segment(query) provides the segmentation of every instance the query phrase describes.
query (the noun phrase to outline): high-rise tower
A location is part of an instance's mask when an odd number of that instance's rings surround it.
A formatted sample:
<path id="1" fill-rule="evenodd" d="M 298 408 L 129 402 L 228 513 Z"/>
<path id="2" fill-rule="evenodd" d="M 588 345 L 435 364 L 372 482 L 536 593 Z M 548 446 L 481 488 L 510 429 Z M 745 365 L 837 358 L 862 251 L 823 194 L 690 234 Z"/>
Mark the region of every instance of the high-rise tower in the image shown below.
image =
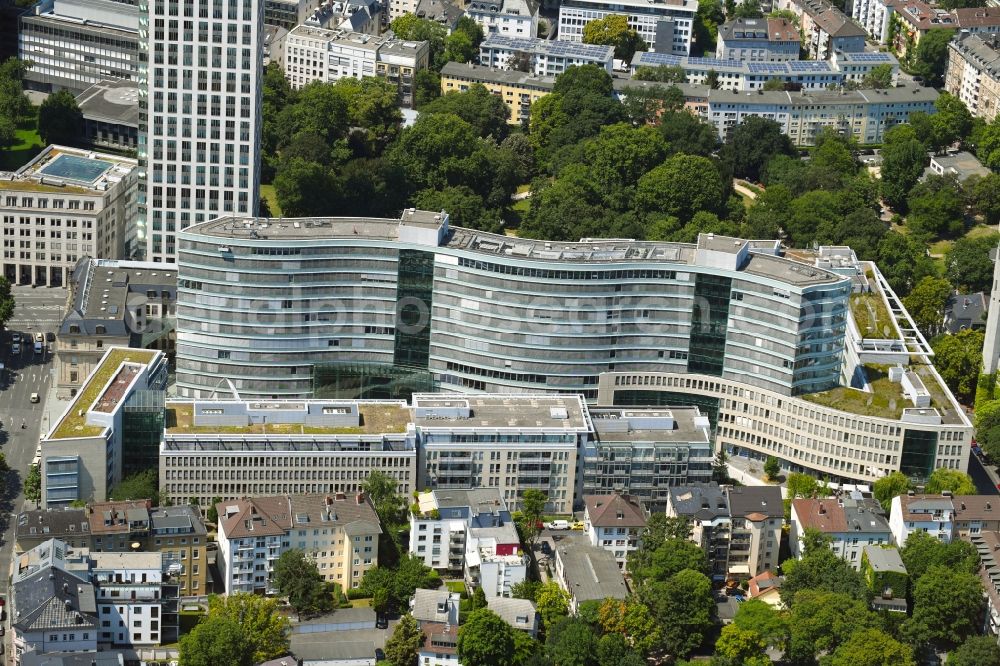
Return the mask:
<path id="1" fill-rule="evenodd" d="M 140 91 L 139 163 L 139 216 L 135 231 L 135 248 L 144 249 L 146 261 L 175 262 L 177 233 L 188 226 L 226 214 L 255 215 L 258 207 L 260 164 L 263 0 L 139 0 L 140 12 L 139 36 L 140 58 L 138 78 Z"/>

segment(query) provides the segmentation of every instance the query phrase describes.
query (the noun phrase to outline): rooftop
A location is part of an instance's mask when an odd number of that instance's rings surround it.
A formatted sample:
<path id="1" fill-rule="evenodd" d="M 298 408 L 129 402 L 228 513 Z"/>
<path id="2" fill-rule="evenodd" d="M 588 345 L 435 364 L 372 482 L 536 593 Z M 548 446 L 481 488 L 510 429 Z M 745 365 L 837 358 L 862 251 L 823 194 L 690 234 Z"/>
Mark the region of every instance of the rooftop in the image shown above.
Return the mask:
<path id="1" fill-rule="evenodd" d="M 44 192 L 63 192 L 69 194 L 103 194 L 127 177 L 137 168 L 137 160 L 110 154 L 55 145 L 49 145 L 33 159 L 14 173 L 0 172 L 0 191 L 7 189 Z"/>
<path id="2" fill-rule="evenodd" d="M 959 521 L 995 521 L 1000 520 L 1000 497 L 993 495 L 957 495 L 952 498 L 952 504 L 954 508 L 954 520 Z"/>
<path id="3" fill-rule="evenodd" d="M 130 315 L 130 310 L 152 300 L 156 302 L 176 300 L 177 268 L 172 264 L 95 259 L 85 256 L 78 261 L 71 276 L 72 302 L 60 326 L 59 335 L 97 335 L 98 326 L 103 327 L 101 335 L 125 336 L 139 332 L 134 330 L 135 320 Z M 152 322 L 146 320 L 146 327 L 151 328 Z"/>
<path id="4" fill-rule="evenodd" d="M 315 528 L 341 528 L 349 535 L 375 535 L 381 533 L 380 523 L 370 500 L 363 493 L 349 494 L 338 493 L 332 495 L 314 494 L 283 496 L 259 497 L 221 502 L 216 505 L 219 517 L 219 530 L 229 538 L 240 538 L 256 536 L 281 535 L 294 528 L 303 529 L 310 525 Z"/>
<path id="5" fill-rule="evenodd" d="M 782 18 L 767 18 L 763 19 L 736 19 L 718 26 L 719 38 L 725 40 L 757 40 L 778 42 L 787 41 L 798 43 L 800 39 L 798 28 L 789 20 Z"/>
<path id="6" fill-rule="evenodd" d="M 137 498 L 132 500 L 91 503 L 87 505 L 88 518 L 91 533 L 95 535 L 118 534 L 126 535 L 135 532 L 144 532 L 148 530 L 150 522 L 150 516 L 151 500 Z"/>
<path id="7" fill-rule="evenodd" d="M 139 114 L 138 98 L 139 94 L 137 82 L 130 80 L 121 79 L 100 81 L 88 88 L 77 96 L 76 100 L 81 112 L 85 118 L 116 124 L 130 126 L 138 126 Z"/>
<path id="8" fill-rule="evenodd" d="M 195 402 L 168 401 L 166 405 L 165 432 L 171 435 L 200 434 L 222 435 L 231 434 L 262 435 L 331 435 L 405 433 L 411 420 L 410 410 L 388 401 L 384 403 L 357 403 L 361 422 L 356 426 L 324 426 L 280 421 L 280 414 L 271 414 L 266 422 L 252 423 L 248 422 L 244 425 L 194 425 Z M 325 401 L 299 401 L 283 405 L 290 409 L 301 409 L 307 402 L 320 403 Z M 230 402 L 243 404 L 242 400 Z"/>
<path id="9" fill-rule="evenodd" d="M 583 497 L 589 522 L 595 527 L 601 528 L 618 527 L 632 527 L 641 528 L 646 526 L 646 514 L 639 502 L 631 497 L 618 494 L 611 494 L 607 495 L 589 495 Z"/>
<path id="10" fill-rule="evenodd" d="M 537 629 L 538 619 L 534 603 L 528 600 L 498 596 L 487 597 L 487 607 L 502 618 L 513 628 L 525 631 L 532 631 Z"/>
<path id="11" fill-rule="evenodd" d="M 584 541 L 564 539 L 556 545 L 556 556 L 562 563 L 563 581 L 567 590 L 577 603 L 590 600 L 619 599 L 627 599 L 628 591 L 613 552 L 601 548 L 595 547 Z"/>
<path id="12" fill-rule="evenodd" d="M 614 47 L 610 46 L 585 44 L 574 42 L 527 37 L 516 37 L 490 32 L 480 46 L 481 51 L 496 49 L 532 53 L 540 56 L 551 57 L 561 57 L 598 62 L 606 62 L 613 59 Z"/>
<path id="13" fill-rule="evenodd" d="M 98 400 L 103 394 L 103 389 L 117 374 L 122 365 L 129 362 L 147 364 L 153 361 L 159 352 L 124 348 L 110 348 L 100 363 L 93 371 L 56 427 L 49 435 L 49 439 L 63 439 L 77 437 L 90 437 L 98 435 L 104 430 L 104 426 L 86 425 L 86 414 L 94 408 Z"/>
<path id="14" fill-rule="evenodd" d="M 877 545 L 866 545 L 863 550 L 869 564 L 875 572 L 890 572 L 907 573 L 899 552 L 895 547 L 884 547 Z"/>
<path id="15" fill-rule="evenodd" d="M 528 429 L 537 429 L 585 431 L 589 429 L 587 414 L 582 398 L 578 395 L 469 395 L 413 394 L 412 401 L 414 414 L 413 421 L 421 430 L 448 429 L 476 427 Z"/>
<path id="16" fill-rule="evenodd" d="M 89 535 L 89 522 L 84 508 L 61 508 L 57 509 L 25 511 L 17 515 L 15 528 L 15 540 L 26 539 L 72 538 L 77 535 Z"/>
<path id="17" fill-rule="evenodd" d="M 702 415 L 697 407 L 672 407 L 668 409 L 641 409 L 593 408 L 589 409 L 593 425 L 601 442 L 630 442 L 643 443 L 647 442 L 668 443 L 708 443 L 710 438 L 708 417 Z"/>
<path id="18" fill-rule="evenodd" d="M 690 517 L 700 521 L 711 521 L 720 517 L 726 517 L 730 516 L 729 503 L 724 488 L 715 483 L 709 484 L 696 484 L 689 486 L 677 486 L 669 488 L 670 498 L 670 503 L 675 514 L 682 517 Z"/>
<path id="19" fill-rule="evenodd" d="M 89 557 L 95 570 L 123 571 L 128 570 L 151 570 L 160 571 L 163 563 L 163 553 L 159 552 L 92 552 Z"/>
<path id="20" fill-rule="evenodd" d="M 996 27 L 1000 26 L 1000 9 L 993 7 L 969 7 L 953 9 L 952 13 L 955 17 L 959 29 L 990 27 Z"/>
<path id="21" fill-rule="evenodd" d="M 932 164 L 936 164 L 943 170 L 945 174 L 955 174 L 961 181 L 973 175 L 985 176 L 991 173 L 989 169 L 983 166 L 976 156 L 966 151 L 958 151 L 958 152 L 942 155 L 932 155 L 931 160 Z"/>
<path id="22" fill-rule="evenodd" d="M 748 517 L 754 513 L 761 514 L 769 518 L 784 517 L 784 509 L 780 489 L 775 486 L 738 486 L 726 488 L 732 517 Z"/>
<path id="23" fill-rule="evenodd" d="M 368 663 L 360 661 L 367 659 L 374 660 L 376 653 L 374 641 L 347 641 L 343 640 L 342 632 L 332 631 L 328 632 L 302 633 L 293 633 L 290 638 L 290 650 L 297 658 L 309 663 Z"/>
<path id="24" fill-rule="evenodd" d="M 172 507 L 158 507 L 151 510 L 150 515 L 151 526 L 153 534 L 184 534 L 205 535 L 207 531 L 198 509 L 191 506 L 174 506 Z"/>
<path id="25" fill-rule="evenodd" d="M 550 91 L 554 88 L 555 76 L 536 76 L 530 73 L 513 70 L 500 69 L 471 63 L 460 63 L 451 61 L 445 64 L 441 71 L 441 77 L 467 78 L 476 81 L 506 85 L 524 87 L 532 89 Z"/>
<path id="26" fill-rule="evenodd" d="M 848 499 L 841 502 L 835 499 L 793 499 L 793 505 L 796 516 L 803 529 L 810 528 L 829 534 L 861 533 L 886 534 L 890 532 L 889 526 L 884 517 L 874 511 L 864 503 Z"/>
<path id="27" fill-rule="evenodd" d="M 427 589 L 416 589 L 411 600 L 411 614 L 417 620 L 423 622 L 437 622 L 446 623 L 455 609 L 449 607 L 457 600 L 452 599 L 451 592 L 445 587 L 433 590 Z"/>

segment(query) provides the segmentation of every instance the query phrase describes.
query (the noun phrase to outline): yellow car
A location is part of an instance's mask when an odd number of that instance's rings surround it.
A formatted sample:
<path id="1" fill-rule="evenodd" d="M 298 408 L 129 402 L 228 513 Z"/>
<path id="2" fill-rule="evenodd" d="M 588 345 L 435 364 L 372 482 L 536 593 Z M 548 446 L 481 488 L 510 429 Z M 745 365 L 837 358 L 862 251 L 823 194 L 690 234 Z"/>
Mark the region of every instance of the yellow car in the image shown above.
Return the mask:
<path id="1" fill-rule="evenodd" d="M 580 521 L 579 521 L 572 523 L 571 529 L 574 530 L 580 530 L 580 531 L 584 530 L 584 523 Z"/>

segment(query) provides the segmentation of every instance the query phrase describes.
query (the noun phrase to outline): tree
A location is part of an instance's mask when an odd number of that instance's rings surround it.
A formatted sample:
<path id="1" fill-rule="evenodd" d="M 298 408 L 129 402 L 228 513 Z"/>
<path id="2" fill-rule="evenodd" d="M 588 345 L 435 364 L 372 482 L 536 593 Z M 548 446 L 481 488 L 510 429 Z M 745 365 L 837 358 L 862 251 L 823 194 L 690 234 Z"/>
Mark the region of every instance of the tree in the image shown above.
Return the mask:
<path id="1" fill-rule="evenodd" d="M 992 226 L 1000 223 L 1000 174 L 991 173 L 974 181 L 970 198 L 972 203 L 976 209 L 984 218 L 987 224 Z"/>
<path id="2" fill-rule="evenodd" d="M 297 157 L 283 159 L 279 162 L 274 181 L 275 193 L 283 214 L 292 217 L 306 217 L 328 215 L 333 212 L 338 199 L 337 184 L 330 169 L 322 164 Z"/>
<path id="3" fill-rule="evenodd" d="M 701 644 L 713 626 L 716 608 L 712 593 L 711 580 L 700 572 L 687 569 L 675 574 L 667 580 L 647 582 L 639 586 L 639 598 L 649 609 L 661 628 L 660 647 L 669 654 L 684 658 Z"/>
<path id="4" fill-rule="evenodd" d="M 281 595 L 287 597 L 290 604 L 299 616 L 313 615 L 332 610 L 333 604 L 331 591 L 321 575 L 315 562 L 307 558 L 301 549 L 289 549 L 282 553 L 273 567 L 273 580 Z"/>
<path id="5" fill-rule="evenodd" d="M 514 598 L 528 600 L 534 602 L 541 585 L 539 581 L 525 580 L 511 586 L 511 597 Z"/>
<path id="6" fill-rule="evenodd" d="M 665 112 L 674 112 L 682 109 L 685 103 L 684 93 L 676 86 L 645 85 L 643 86 L 631 86 L 622 101 L 627 113 L 633 124 L 641 126 L 656 124 L 659 116 Z"/>
<path id="7" fill-rule="evenodd" d="M 115 501 L 150 499 L 155 502 L 158 497 L 157 487 L 158 483 L 158 473 L 156 469 L 151 469 L 136 473 L 123 479 L 108 492 L 108 500 Z"/>
<path id="8" fill-rule="evenodd" d="M 678 154 L 671 157 L 661 165 L 651 170 L 639 179 L 635 196 L 637 209 L 648 215 L 654 213 L 674 216 L 683 222 L 688 221 L 699 211 L 717 212 L 723 209 L 725 186 L 713 160 L 702 157 Z"/>
<path id="9" fill-rule="evenodd" d="M 984 334 L 981 330 L 965 329 L 954 335 L 942 335 L 932 340 L 931 345 L 935 353 L 934 364 L 949 388 L 962 403 L 971 404 L 974 397 L 979 370 L 982 366 L 982 353 Z"/>
<path id="10" fill-rule="evenodd" d="M 541 520 L 548 499 L 546 494 L 539 490 L 535 489 L 527 489 L 522 494 L 520 500 L 521 516 L 522 514 L 521 526 L 522 532 L 529 546 L 533 545 L 539 530 L 538 526 Z"/>
<path id="11" fill-rule="evenodd" d="M 682 110 L 661 114 L 659 126 L 660 131 L 668 145 L 668 150 L 671 154 L 682 153 L 706 157 L 710 156 L 719 146 L 718 134 L 714 127 L 704 122 L 696 116 L 686 111 Z"/>
<path id="12" fill-rule="evenodd" d="M 956 178 L 951 175 L 946 176 L 930 175 L 912 189 L 907 199 L 907 208 L 909 212 L 907 219 L 907 226 L 913 234 L 931 239 L 960 236 L 965 227 L 964 213 L 966 204 L 964 195 Z"/>
<path id="13" fill-rule="evenodd" d="M 423 564 L 423 560 L 413 555 L 400 558 L 396 568 L 378 566 L 366 571 L 360 585 L 362 592 L 368 595 L 384 594 L 388 608 L 405 608 L 417 588 L 428 589 L 437 589 L 441 584 L 440 576 L 434 571 Z"/>
<path id="14" fill-rule="evenodd" d="M 683 67 L 676 65 L 661 65 L 657 66 L 638 66 L 632 78 L 636 80 L 666 83 L 686 83 L 686 72 Z"/>
<path id="15" fill-rule="evenodd" d="M 720 636 L 715 645 L 715 655 L 720 658 L 722 664 L 737 664 L 747 666 L 769 666 L 771 662 L 766 653 L 767 644 L 759 634 L 752 630 L 742 628 L 735 624 L 731 624 L 723 627 Z"/>
<path id="16" fill-rule="evenodd" d="M 47 96 L 38 109 L 38 132 L 43 141 L 48 144 L 72 145 L 81 141 L 83 132 L 83 116 L 72 93 L 64 89 Z"/>
<path id="17" fill-rule="evenodd" d="M 755 632 L 766 644 L 782 650 L 787 641 L 789 632 L 787 621 L 783 614 L 769 604 L 758 599 L 751 599 L 740 604 L 733 621 L 734 625 L 742 629 Z"/>
<path id="18" fill-rule="evenodd" d="M 818 655 L 835 651 L 838 646 L 848 640 L 857 631 L 878 627 L 880 623 L 879 617 L 868 609 L 868 603 L 846 594 L 804 589 L 795 594 L 788 620 L 790 634 L 785 656 L 794 664 L 813 664 Z"/>
<path id="19" fill-rule="evenodd" d="M 706 75 L 704 83 L 706 85 L 712 90 L 718 89 L 720 85 L 719 80 L 718 72 L 713 69 L 709 69 Z"/>
<path id="20" fill-rule="evenodd" d="M 421 109 L 428 103 L 439 96 L 441 91 L 440 76 L 438 73 L 430 69 L 422 69 L 417 71 L 414 77 L 414 108 Z"/>
<path id="21" fill-rule="evenodd" d="M 625 600 L 605 599 L 599 610 L 599 619 L 601 627 L 605 633 L 614 633 L 622 635 L 625 639 L 627 644 L 641 654 L 648 654 L 660 641 L 660 629 L 647 606 L 634 599 Z"/>
<path id="22" fill-rule="evenodd" d="M 32 106 L 23 91 L 22 81 L 29 64 L 16 58 L 12 57 L 0 64 L 0 119 L 3 119 L 2 134 L 0 138 L 0 147 L 13 143 L 17 123 L 28 114 Z"/>
<path id="23" fill-rule="evenodd" d="M 399 39 L 418 41 L 427 41 L 429 45 L 429 59 L 434 70 L 439 71 L 446 61 L 443 57 L 444 46 L 447 35 L 447 28 L 437 22 L 418 17 L 411 13 L 406 13 L 392 20 L 389 27 Z"/>
<path id="24" fill-rule="evenodd" d="M 800 560 L 790 559 L 781 564 L 786 578 L 780 590 L 781 599 L 787 605 L 793 605 L 797 593 L 802 590 L 826 591 L 846 594 L 856 599 L 867 601 L 869 592 L 864 580 L 860 573 L 854 569 L 852 565 L 839 557 L 828 547 L 811 548 L 807 547 L 805 556 Z"/>
<path id="25" fill-rule="evenodd" d="M 492 136 L 501 141 L 507 135 L 509 127 L 507 121 L 510 114 L 509 108 L 500 97 L 492 94 L 481 84 L 474 84 L 464 91 L 452 91 L 425 105 L 421 110 L 421 114 L 444 113 L 453 114 L 468 122 L 480 137 Z"/>
<path id="26" fill-rule="evenodd" d="M 792 472 L 786 477 L 786 486 L 789 498 L 805 498 L 809 499 L 819 497 L 824 497 L 830 494 L 829 488 L 825 484 L 821 484 L 816 478 L 804 473 Z"/>
<path id="27" fill-rule="evenodd" d="M 634 565 L 630 556 L 627 565 L 634 581 L 640 583 L 651 580 L 660 581 L 665 581 L 681 571 L 687 569 L 697 571 L 704 574 L 710 573 L 710 567 L 704 551 L 696 544 L 686 539 L 671 538 L 666 540 L 658 547 L 649 554 L 648 558 L 638 557 Z"/>
<path id="28" fill-rule="evenodd" d="M 985 664 L 1000 664 L 1000 649 L 993 637 L 988 636 L 972 636 L 968 638 L 956 649 L 949 654 L 947 661 L 948 666 L 981 666 Z"/>
<path id="29" fill-rule="evenodd" d="M 952 290 L 951 284 L 947 280 L 929 276 L 923 278 L 904 299 L 904 304 L 920 330 L 928 337 L 935 335 L 942 330 L 945 309 Z"/>
<path id="30" fill-rule="evenodd" d="M 914 627 L 913 632 L 922 638 L 947 647 L 954 647 L 976 632 L 979 625 L 978 619 L 982 603 L 983 588 L 978 576 L 972 573 L 952 570 L 946 566 L 932 565 L 916 583 L 913 590 L 914 611 L 910 621 Z"/>
<path id="31" fill-rule="evenodd" d="M 646 661 L 641 654 L 631 647 L 621 635 L 616 633 L 603 635 L 598 642 L 597 651 L 597 663 L 601 666 L 644 666 Z"/>
<path id="32" fill-rule="evenodd" d="M 766 81 L 763 86 L 762 89 L 766 91 L 784 91 L 786 88 L 785 81 L 780 78 L 771 78 Z"/>
<path id="33" fill-rule="evenodd" d="M 745 119 L 730 132 L 728 141 L 720 151 L 720 157 L 729 164 L 733 175 L 756 182 L 760 180 L 761 174 L 768 160 L 777 155 L 796 155 L 790 138 L 784 134 L 780 125 L 775 121 L 757 116 L 752 116 Z"/>
<path id="34" fill-rule="evenodd" d="M 954 35 L 955 30 L 943 29 L 931 29 L 921 37 L 917 46 L 911 69 L 913 73 L 923 77 L 927 85 L 938 88 L 943 87 L 943 78 L 948 59 L 948 44 Z"/>
<path id="35" fill-rule="evenodd" d="M 973 238 L 965 237 L 956 240 L 946 258 L 945 277 L 957 288 L 966 293 L 991 290 L 994 264 L 990 257 L 990 251 L 998 246 L 1000 235 L 993 234 Z"/>
<path id="36" fill-rule="evenodd" d="M 978 492 L 972 479 L 968 474 L 959 470 L 940 468 L 933 471 L 928 478 L 924 491 L 929 494 L 939 494 L 945 491 L 950 491 L 954 495 L 974 495 Z"/>
<path id="37" fill-rule="evenodd" d="M 881 184 L 882 196 L 893 209 L 905 210 L 906 199 L 907 195 L 922 175 L 927 157 L 924 145 L 916 136 L 912 128 L 907 125 L 897 125 L 886 132 L 881 153 L 882 160 L 881 169 Z"/>
<path id="38" fill-rule="evenodd" d="M 937 112 L 931 116 L 931 120 L 934 134 L 933 139 L 933 147 L 938 150 L 957 141 L 967 139 L 971 133 L 973 125 L 973 117 L 963 102 L 957 97 L 943 90 L 934 103 Z"/>
<path id="39" fill-rule="evenodd" d="M 550 626 L 568 614 L 570 597 L 555 581 L 550 580 L 539 587 L 535 596 L 536 608 L 546 628 Z"/>
<path id="40" fill-rule="evenodd" d="M 829 662 L 829 666 L 884 666 L 890 664 L 894 666 L 916 666 L 911 647 L 898 641 L 879 629 L 871 628 L 856 632 L 844 643 L 835 650 Z"/>
<path id="41" fill-rule="evenodd" d="M 884 89 L 893 87 L 893 73 L 891 64 L 885 64 L 876 66 L 866 74 L 861 83 L 861 88 L 872 89 Z"/>
<path id="42" fill-rule="evenodd" d="M 912 484 L 907 476 L 901 472 L 896 471 L 875 481 L 873 488 L 873 495 L 875 499 L 879 501 L 882 507 L 887 510 L 889 508 L 892 498 L 903 494 L 912 489 Z"/>
<path id="43" fill-rule="evenodd" d="M 636 51 L 645 51 L 647 47 L 646 43 L 639 36 L 637 31 L 629 26 L 626 15 L 610 14 L 603 18 L 592 20 L 584 25 L 582 42 L 586 44 L 614 46 L 614 57 L 629 63 Z"/>
<path id="44" fill-rule="evenodd" d="M 515 652 L 514 629 L 495 613 L 487 609 L 478 609 L 470 614 L 465 623 L 459 627 L 457 646 L 459 661 L 470 666 L 507 666 L 512 664 Z"/>
<path id="45" fill-rule="evenodd" d="M 595 632 L 592 627 L 578 618 L 568 617 L 562 619 L 547 630 L 545 653 L 551 663 L 561 666 L 598 666 L 596 660 L 598 645 L 598 640 Z"/>
<path id="46" fill-rule="evenodd" d="M 217 505 L 223 501 L 221 497 L 213 497 L 210 502 L 209 507 L 207 511 L 207 518 L 208 522 L 214 524 L 218 522 L 218 514 Z"/>
<path id="47" fill-rule="evenodd" d="M 188 635 L 182 638 L 180 646 L 181 663 L 197 666 L 213 666 L 224 663 L 236 666 L 249 666 L 287 654 L 289 625 L 287 619 L 277 613 L 277 601 L 249 594 L 236 594 L 226 598 L 214 597 L 210 600 L 209 613 Z"/>
<path id="48" fill-rule="evenodd" d="M 23 485 L 25 497 L 28 500 L 37 502 L 41 500 L 41 493 L 40 488 L 41 480 L 40 469 L 39 465 L 31 465 L 27 474 Z"/>
<path id="49" fill-rule="evenodd" d="M 764 471 L 769 481 L 776 481 L 781 470 L 780 460 L 773 456 L 768 456 L 764 465 Z"/>
<path id="50" fill-rule="evenodd" d="M 448 211 L 450 223 L 458 226 L 497 233 L 502 229 L 502 221 L 499 211 L 490 210 L 485 207 L 483 198 L 466 185 L 460 185 L 455 187 L 429 188 L 417 192 L 411 199 L 413 205 L 421 210 Z"/>
<path id="51" fill-rule="evenodd" d="M 761 6 L 759 0 L 742 0 L 737 6 L 732 18 L 753 19 L 763 18 L 763 14 L 761 10 Z"/>
<path id="52" fill-rule="evenodd" d="M 933 566 L 943 566 L 957 572 L 976 574 L 979 566 L 979 556 L 974 546 L 967 542 L 956 540 L 947 544 L 943 543 L 933 536 L 921 531 L 915 531 L 908 536 L 900 554 L 911 582 L 911 589 Z"/>
<path id="53" fill-rule="evenodd" d="M 394 629 L 391 637 L 386 641 L 384 649 L 386 659 L 391 666 L 416 666 L 418 658 L 418 652 L 424 646 L 425 637 L 417 622 L 410 613 L 405 613 Z"/>
<path id="54" fill-rule="evenodd" d="M 405 507 L 405 499 L 398 493 L 398 480 L 386 473 L 373 470 L 361 485 L 362 490 L 370 500 L 382 525 L 386 529 L 399 524 L 403 521 L 403 515 Z"/>

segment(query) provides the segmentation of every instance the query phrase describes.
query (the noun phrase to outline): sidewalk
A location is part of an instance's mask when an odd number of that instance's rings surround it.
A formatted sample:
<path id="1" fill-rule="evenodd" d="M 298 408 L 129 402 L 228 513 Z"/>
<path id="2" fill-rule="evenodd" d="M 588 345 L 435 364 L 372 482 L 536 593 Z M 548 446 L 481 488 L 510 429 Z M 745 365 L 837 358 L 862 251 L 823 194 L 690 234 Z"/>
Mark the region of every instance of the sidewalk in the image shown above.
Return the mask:
<path id="1" fill-rule="evenodd" d="M 727 470 L 730 477 L 746 486 L 767 486 L 776 485 L 766 481 L 763 474 L 763 462 L 750 459 L 746 457 L 733 455 L 727 456 Z M 781 484 L 780 489 L 783 498 L 787 498 L 787 488 Z"/>

